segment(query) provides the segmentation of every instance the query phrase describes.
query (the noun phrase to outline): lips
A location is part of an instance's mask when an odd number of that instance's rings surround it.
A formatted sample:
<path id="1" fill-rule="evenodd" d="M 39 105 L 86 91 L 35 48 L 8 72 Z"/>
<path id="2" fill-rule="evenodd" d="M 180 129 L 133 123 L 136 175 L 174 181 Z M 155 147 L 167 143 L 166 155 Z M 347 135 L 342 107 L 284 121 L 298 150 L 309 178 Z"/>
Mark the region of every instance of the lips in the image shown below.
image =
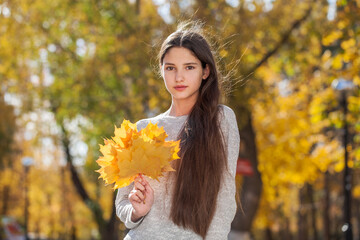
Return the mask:
<path id="1" fill-rule="evenodd" d="M 174 88 L 179 91 L 180 91 L 184 90 L 188 87 L 183 85 L 177 85 L 179 86 L 175 86 Z"/>

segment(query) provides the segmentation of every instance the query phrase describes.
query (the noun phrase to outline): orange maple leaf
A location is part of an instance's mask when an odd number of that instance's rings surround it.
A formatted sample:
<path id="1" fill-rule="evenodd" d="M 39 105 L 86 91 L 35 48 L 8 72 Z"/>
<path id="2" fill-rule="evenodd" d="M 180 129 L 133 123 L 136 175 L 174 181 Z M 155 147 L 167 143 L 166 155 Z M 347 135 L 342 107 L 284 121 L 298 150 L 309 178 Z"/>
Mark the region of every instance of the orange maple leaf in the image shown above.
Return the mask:
<path id="1" fill-rule="evenodd" d="M 104 145 L 100 145 L 100 151 L 103 155 L 96 161 L 101 168 L 97 172 L 101 173 L 99 178 L 103 178 L 106 184 L 110 184 L 115 183 L 114 188 L 115 189 L 127 186 L 140 174 L 144 174 L 153 179 L 159 180 L 163 173 L 169 171 L 174 171 L 170 164 L 171 161 L 179 158 L 178 153 L 180 149 L 179 145 L 181 141 L 164 141 L 168 136 L 162 127 L 160 128 L 155 124 L 149 123 L 146 128 L 138 132 L 136 125 L 125 119 L 119 128 L 115 127 L 114 136 L 111 140 L 107 139 L 104 140 Z"/>

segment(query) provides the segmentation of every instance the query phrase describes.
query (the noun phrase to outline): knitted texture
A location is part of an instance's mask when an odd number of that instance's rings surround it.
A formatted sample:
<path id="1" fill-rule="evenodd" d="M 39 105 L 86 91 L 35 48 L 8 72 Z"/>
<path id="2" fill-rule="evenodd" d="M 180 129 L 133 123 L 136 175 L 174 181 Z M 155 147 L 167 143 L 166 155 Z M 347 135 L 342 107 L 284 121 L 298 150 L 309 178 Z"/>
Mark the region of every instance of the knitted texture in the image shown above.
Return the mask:
<path id="1" fill-rule="evenodd" d="M 145 177 L 154 191 L 154 203 L 148 214 L 135 223 L 131 221 L 131 215 L 133 208 L 128 199 L 128 196 L 133 187 L 133 183 L 126 187 L 118 189 L 117 197 L 115 201 L 116 209 L 116 214 L 125 225 L 130 230 L 124 239 L 127 240 L 163 240 L 174 239 L 183 240 L 187 239 L 194 240 L 203 238 L 191 230 L 180 227 L 174 224 L 169 218 L 171 206 L 171 199 L 172 187 L 174 184 L 173 172 L 168 172 L 162 177 L 158 181 Z M 235 198 L 236 190 L 235 181 L 237 158 L 238 158 L 240 138 L 235 115 L 232 109 L 224 105 L 221 105 L 222 110 L 220 114 L 221 122 L 221 128 L 226 142 L 228 158 L 228 170 L 224 174 L 224 179 L 218 194 L 216 209 L 214 217 L 212 221 L 205 239 L 208 240 L 226 240 L 231 228 L 231 224 L 236 212 L 236 202 Z M 188 116 L 187 115 L 176 117 L 168 115 L 171 109 L 155 117 L 141 120 L 136 123 L 138 131 L 145 128 L 150 121 L 154 124 L 157 123 L 159 127 L 163 127 L 168 135 L 167 140 L 176 140 L 177 136 Z"/>

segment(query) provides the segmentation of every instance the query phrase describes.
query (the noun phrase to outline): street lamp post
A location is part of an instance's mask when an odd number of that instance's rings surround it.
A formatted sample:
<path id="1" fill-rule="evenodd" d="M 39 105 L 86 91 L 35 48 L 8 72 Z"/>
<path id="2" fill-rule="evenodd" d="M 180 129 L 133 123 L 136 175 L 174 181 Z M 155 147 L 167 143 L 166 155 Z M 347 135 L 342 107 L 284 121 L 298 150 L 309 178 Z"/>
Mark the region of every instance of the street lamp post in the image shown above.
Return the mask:
<path id="1" fill-rule="evenodd" d="M 341 93 L 341 104 L 343 108 L 344 114 L 344 133 L 343 137 L 344 153 L 344 179 L 343 183 L 344 193 L 344 224 L 342 227 L 342 231 L 344 232 L 345 240 L 353 240 L 352 226 L 351 221 L 351 198 L 352 180 L 351 169 L 348 165 L 348 152 L 347 147 L 349 138 L 348 127 L 346 119 L 347 113 L 347 92 L 354 89 L 355 85 L 350 81 L 341 78 L 332 81 L 332 87 Z"/>
<path id="2" fill-rule="evenodd" d="M 22 160 L 22 165 L 24 166 L 25 172 L 24 178 L 25 192 L 25 196 L 24 215 L 25 221 L 24 226 L 25 236 L 25 240 L 29 240 L 28 231 L 28 221 L 29 215 L 28 208 L 29 204 L 28 191 L 28 183 L 27 178 L 30 166 L 33 165 L 33 159 L 30 157 L 23 157 Z"/>

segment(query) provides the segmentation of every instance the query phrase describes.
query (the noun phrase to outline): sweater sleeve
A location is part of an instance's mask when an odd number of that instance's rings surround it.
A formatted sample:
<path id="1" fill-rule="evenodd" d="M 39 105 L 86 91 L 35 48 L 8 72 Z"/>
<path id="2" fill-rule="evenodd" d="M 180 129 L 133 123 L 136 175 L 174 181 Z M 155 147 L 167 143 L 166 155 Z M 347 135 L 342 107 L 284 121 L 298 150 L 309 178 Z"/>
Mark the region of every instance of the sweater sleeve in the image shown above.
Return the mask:
<path id="1" fill-rule="evenodd" d="M 223 133 L 225 142 L 227 149 L 228 171 L 225 172 L 224 176 L 223 183 L 218 194 L 217 200 L 217 204 L 215 214 L 209 228 L 206 238 L 206 240 L 218 240 L 227 239 L 229 233 L 231 229 L 231 224 L 234 218 L 237 209 L 235 196 L 236 194 L 236 187 L 235 180 L 237 161 L 239 152 L 240 140 L 239 132 L 237 124 L 236 117 L 232 109 L 224 105 L 223 110 L 223 118 L 221 122 L 221 126 Z"/>
<path id="2" fill-rule="evenodd" d="M 123 188 L 118 189 L 118 190 L 115 202 L 116 210 L 116 214 L 125 225 L 128 229 L 132 229 L 136 227 L 140 224 L 144 217 L 141 218 L 136 222 L 131 221 L 132 213 L 134 208 L 128 199 L 128 196 L 133 187 L 133 183 L 128 186 Z"/>

